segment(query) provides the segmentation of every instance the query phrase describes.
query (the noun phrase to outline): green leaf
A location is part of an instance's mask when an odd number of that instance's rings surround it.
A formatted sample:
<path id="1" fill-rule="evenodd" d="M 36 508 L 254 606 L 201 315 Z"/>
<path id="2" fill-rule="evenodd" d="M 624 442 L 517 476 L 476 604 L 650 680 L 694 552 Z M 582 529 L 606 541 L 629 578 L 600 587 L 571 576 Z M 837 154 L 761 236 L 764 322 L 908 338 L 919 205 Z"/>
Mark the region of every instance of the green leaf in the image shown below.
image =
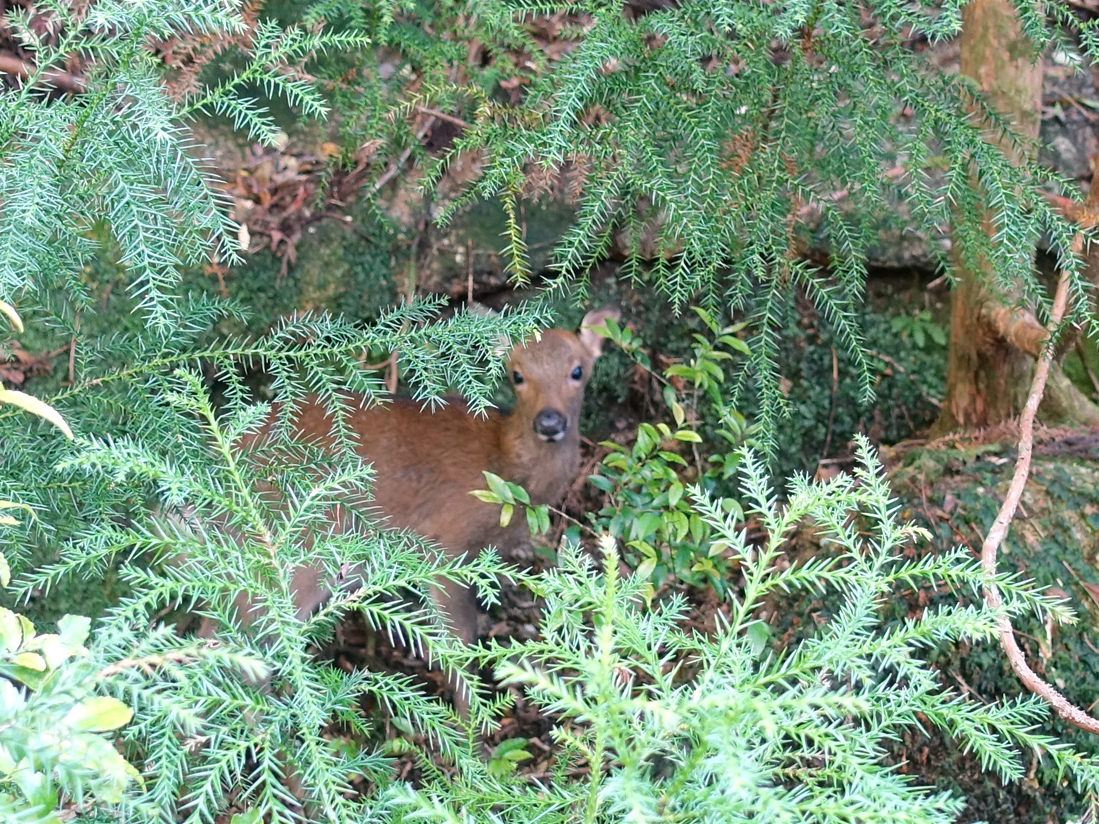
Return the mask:
<path id="1" fill-rule="evenodd" d="M 722 337 L 722 341 L 730 348 L 749 356 L 751 355 L 751 350 L 746 342 L 739 338 L 730 336 Z"/>
<path id="2" fill-rule="evenodd" d="M 66 615 L 57 621 L 58 634 L 65 643 L 74 647 L 81 647 L 86 641 L 90 632 L 91 619 L 87 617 L 78 615 Z"/>
<path id="3" fill-rule="evenodd" d="M 24 639 L 24 624 L 19 620 L 20 616 L 8 609 L 0 607 L 0 644 L 6 652 L 14 652 L 21 647 Z"/>
<path id="4" fill-rule="evenodd" d="M 684 430 L 680 429 L 674 435 L 674 439 L 688 442 L 701 443 L 703 439 L 695 432 L 691 430 Z"/>
<path id="5" fill-rule="evenodd" d="M 74 655 L 85 651 L 83 647 L 79 645 L 74 646 L 65 642 L 59 635 L 53 634 L 39 635 L 31 642 L 25 645 L 25 649 L 40 652 L 45 659 L 47 667 L 52 670 L 57 668 Z"/>
<path id="6" fill-rule="evenodd" d="M 11 662 L 13 665 L 22 669 L 31 670 L 38 672 L 44 672 L 48 669 L 46 662 L 42 655 L 32 652 L 22 652 L 12 657 Z"/>
<path id="7" fill-rule="evenodd" d="M 640 514 L 635 523 L 638 537 L 645 539 L 650 535 L 654 535 L 663 523 L 663 518 L 659 513 L 651 512 L 645 512 Z"/>
<path id="8" fill-rule="evenodd" d="M 685 413 L 681 405 L 676 401 L 672 401 L 670 407 L 677 427 L 682 427 L 685 420 Z"/>
<path id="9" fill-rule="evenodd" d="M 489 490 L 473 490 L 468 493 L 485 503 L 494 504 L 499 504 L 504 502 L 495 493 Z"/>
<path id="10" fill-rule="evenodd" d="M 700 370 L 711 375 L 719 384 L 725 380 L 725 375 L 719 365 L 712 360 L 708 359 L 701 359 L 698 365 Z"/>
<path id="11" fill-rule="evenodd" d="M 510 758 L 513 760 L 522 760 L 522 758 L 514 758 L 515 754 L 525 752 L 525 747 L 528 742 L 527 738 L 512 738 L 503 741 L 495 747 L 490 757 L 495 759 L 502 758 Z"/>
<path id="12" fill-rule="evenodd" d="M 526 490 L 521 486 L 510 482 L 506 482 L 513 499 L 524 504 L 530 504 L 530 497 Z"/>
<path id="13" fill-rule="evenodd" d="M 87 699 L 73 707 L 65 717 L 64 723 L 77 730 L 93 732 L 102 732 L 117 729 L 129 723 L 133 715 L 132 709 L 118 699 L 108 696 L 97 696 Z"/>
<path id="14" fill-rule="evenodd" d="M 683 484 L 677 480 L 672 483 L 668 491 L 668 497 L 670 507 L 675 507 L 683 497 L 684 491 Z"/>
<path id="15" fill-rule="evenodd" d="M 613 491 L 614 485 L 612 481 L 605 477 L 600 475 L 591 475 L 587 478 L 592 485 L 601 490 L 609 493 Z"/>
<path id="16" fill-rule="evenodd" d="M 690 530 L 693 542 L 697 545 L 701 544 L 703 539 L 708 533 L 708 529 L 704 521 L 695 513 L 691 513 L 689 520 L 690 522 Z"/>
<path id="17" fill-rule="evenodd" d="M 601 325 L 586 327 L 599 336 L 608 338 L 617 343 L 622 341 L 623 337 L 623 330 L 613 317 L 606 317 Z"/>
<path id="18" fill-rule="evenodd" d="M 669 520 L 675 529 L 675 541 L 682 542 L 686 537 L 689 530 L 689 520 L 687 515 L 681 511 L 671 513 Z"/>
<path id="19" fill-rule="evenodd" d="M 19 765 L 14 774 L 15 781 L 23 795 L 31 806 L 36 808 L 40 815 L 37 821 L 51 823 L 60 821 L 54 812 L 58 806 L 59 800 L 58 789 L 48 777 L 40 772 L 33 770 L 25 758 Z"/>
<path id="20" fill-rule="evenodd" d="M 499 522 L 501 528 L 507 527 L 510 523 L 514 512 L 514 505 L 509 503 L 504 503 L 501 508 Z"/>
<path id="21" fill-rule="evenodd" d="M 46 674 L 45 670 L 23 667 L 12 664 L 0 664 L 0 670 L 6 677 L 11 678 L 23 684 L 31 690 L 37 690 L 41 687 L 45 680 Z"/>
<path id="22" fill-rule="evenodd" d="M 769 625 L 762 621 L 757 621 L 748 625 L 746 629 L 746 635 L 749 641 L 753 654 L 757 656 L 765 649 L 771 634 L 771 629 Z"/>
<path id="23" fill-rule="evenodd" d="M 493 751 L 489 760 L 489 770 L 498 777 L 512 773 L 519 762 L 533 757 L 525 748 L 528 739 L 522 738 L 504 740 Z"/>
<path id="24" fill-rule="evenodd" d="M 638 429 L 637 436 L 633 453 L 634 457 L 642 457 L 648 454 L 659 442 L 659 438 L 654 427 L 646 423 L 642 423 Z"/>
<path id="25" fill-rule="evenodd" d="M 547 532 L 550 524 L 549 519 L 548 505 L 540 505 L 536 507 L 531 507 L 526 510 L 526 515 L 530 532 L 533 537 Z"/>
<path id="26" fill-rule="evenodd" d="M 711 331 L 715 333 L 718 331 L 718 326 L 713 317 L 708 311 L 701 307 L 693 306 L 693 309 Z"/>
<path id="27" fill-rule="evenodd" d="M 500 476 L 488 471 L 482 471 L 491 491 L 496 494 L 498 498 L 501 502 L 514 503 L 515 499 L 507 483 Z"/>
<path id="28" fill-rule="evenodd" d="M 135 781 L 141 783 L 141 776 L 134 767 L 125 760 L 111 742 L 99 736 L 86 733 L 77 734 L 77 745 L 84 747 L 83 762 L 96 771 L 102 779 L 96 789 L 96 793 L 101 799 L 110 803 L 121 803 L 126 786 Z"/>
<path id="29" fill-rule="evenodd" d="M 66 438 L 73 439 L 73 433 L 63 418 L 54 408 L 32 396 L 22 392 L 0 388 L 0 404 L 7 403 L 23 409 L 46 420 L 62 431 Z"/>
<path id="30" fill-rule="evenodd" d="M 710 574 L 716 574 L 716 569 L 711 561 L 707 558 L 700 558 L 691 565 L 691 571 Z"/>

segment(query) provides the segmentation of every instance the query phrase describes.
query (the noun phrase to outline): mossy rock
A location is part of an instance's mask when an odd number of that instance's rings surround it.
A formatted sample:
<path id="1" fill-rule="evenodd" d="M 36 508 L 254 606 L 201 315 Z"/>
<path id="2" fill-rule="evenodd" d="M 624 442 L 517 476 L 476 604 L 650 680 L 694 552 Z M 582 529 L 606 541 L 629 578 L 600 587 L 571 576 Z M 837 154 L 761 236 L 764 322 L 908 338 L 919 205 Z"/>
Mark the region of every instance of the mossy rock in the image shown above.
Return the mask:
<path id="1" fill-rule="evenodd" d="M 242 333 L 261 334 L 281 319 L 303 312 L 327 312 L 355 320 L 370 321 L 399 300 L 394 280 L 390 233 L 376 221 L 360 215 L 359 221 L 326 220 L 308 227 L 296 245 L 295 262 L 291 264 L 267 250 L 248 255 L 243 264 L 221 275 L 226 295 L 243 305 L 251 314 L 246 328 L 221 328 L 223 334 Z M 189 286 L 210 292 L 220 291 L 221 287 L 214 275 L 204 272 L 192 272 L 188 274 Z"/>
<path id="2" fill-rule="evenodd" d="M 507 223 L 506 212 L 498 198 L 478 202 L 461 210 L 444 226 L 433 228 L 430 249 L 417 273 L 418 288 L 422 291 L 457 298 L 465 297 L 471 268 L 469 258 L 471 252 L 475 294 L 479 297 L 509 289 L 508 260 L 503 253 Z M 559 200 L 547 199 L 538 203 L 524 205 L 522 217 L 529 270 L 535 275 L 545 272 L 549 267 L 553 250 L 570 227 L 575 215 L 571 207 Z"/>

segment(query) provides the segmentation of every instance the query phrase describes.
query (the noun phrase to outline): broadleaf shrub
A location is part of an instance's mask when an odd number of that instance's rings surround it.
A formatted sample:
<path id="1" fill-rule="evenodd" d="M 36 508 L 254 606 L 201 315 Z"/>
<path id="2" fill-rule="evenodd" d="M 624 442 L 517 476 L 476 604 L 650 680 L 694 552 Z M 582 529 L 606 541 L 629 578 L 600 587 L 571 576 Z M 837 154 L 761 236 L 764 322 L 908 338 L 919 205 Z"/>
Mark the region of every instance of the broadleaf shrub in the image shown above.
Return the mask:
<path id="1" fill-rule="evenodd" d="M 692 482 L 707 494 L 720 495 L 727 491 L 741 459 L 737 447 L 747 440 L 748 428 L 744 417 L 727 401 L 726 366 L 735 359 L 730 350 L 748 356 L 748 347 L 736 334 L 744 329 L 742 325 L 721 326 L 708 311 L 694 307 L 709 335 L 694 333 L 690 357 L 672 363 L 661 376 L 653 372 L 650 357 L 633 331 L 609 321 L 607 336 L 662 386 L 661 395 L 672 424 L 641 422 L 630 447 L 608 440 L 599 445 L 609 451 L 589 481 L 606 495 L 601 509 L 587 514 L 593 529 L 621 539 L 627 549 L 626 560 L 657 585 L 671 577 L 688 583 L 711 585 L 720 597 L 725 597 L 729 570 L 724 542 L 712 538 L 710 525 L 695 511 L 685 490 Z M 735 498 L 726 496 L 722 505 L 730 512 L 742 514 Z"/>

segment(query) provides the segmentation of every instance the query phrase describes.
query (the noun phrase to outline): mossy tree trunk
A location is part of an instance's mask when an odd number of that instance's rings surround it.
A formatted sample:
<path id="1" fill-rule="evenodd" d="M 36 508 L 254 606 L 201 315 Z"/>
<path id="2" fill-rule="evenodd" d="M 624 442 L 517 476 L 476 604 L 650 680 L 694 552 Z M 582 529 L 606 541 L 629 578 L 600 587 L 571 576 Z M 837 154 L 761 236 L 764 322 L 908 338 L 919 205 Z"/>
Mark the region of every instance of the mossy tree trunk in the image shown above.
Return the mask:
<path id="1" fill-rule="evenodd" d="M 1010 296 L 997 294 L 990 287 L 990 272 L 970 270 L 956 254 L 954 260 L 956 284 L 952 293 L 950 340 L 946 393 L 940 417 L 932 429 L 933 436 L 961 429 L 982 427 L 1010 420 L 1018 416 L 1028 392 L 1035 359 L 1045 341 L 1045 331 L 1031 313 L 1014 307 Z M 1022 31 L 1015 11 L 1009 0 L 974 0 L 963 11 L 960 65 L 961 73 L 974 79 L 992 106 L 1012 121 L 1017 135 L 1036 142 L 1040 125 L 1042 70 L 1033 45 Z M 1053 367 L 1040 415 L 1045 419 L 1099 425 L 1099 409 L 1070 383 L 1057 363 Z"/>

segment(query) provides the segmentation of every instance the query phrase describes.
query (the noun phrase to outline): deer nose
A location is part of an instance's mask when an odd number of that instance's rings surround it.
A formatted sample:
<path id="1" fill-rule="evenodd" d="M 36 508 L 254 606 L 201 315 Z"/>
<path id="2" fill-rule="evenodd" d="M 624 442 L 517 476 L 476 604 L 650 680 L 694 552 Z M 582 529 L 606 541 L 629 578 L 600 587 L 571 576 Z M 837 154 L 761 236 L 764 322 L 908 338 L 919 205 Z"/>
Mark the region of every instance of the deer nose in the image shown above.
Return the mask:
<path id="1" fill-rule="evenodd" d="M 567 431 L 569 422 L 565 415 L 555 409 L 544 409 L 536 415 L 533 425 L 534 430 L 544 441 L 556 442 L 563 438 Z"/>

